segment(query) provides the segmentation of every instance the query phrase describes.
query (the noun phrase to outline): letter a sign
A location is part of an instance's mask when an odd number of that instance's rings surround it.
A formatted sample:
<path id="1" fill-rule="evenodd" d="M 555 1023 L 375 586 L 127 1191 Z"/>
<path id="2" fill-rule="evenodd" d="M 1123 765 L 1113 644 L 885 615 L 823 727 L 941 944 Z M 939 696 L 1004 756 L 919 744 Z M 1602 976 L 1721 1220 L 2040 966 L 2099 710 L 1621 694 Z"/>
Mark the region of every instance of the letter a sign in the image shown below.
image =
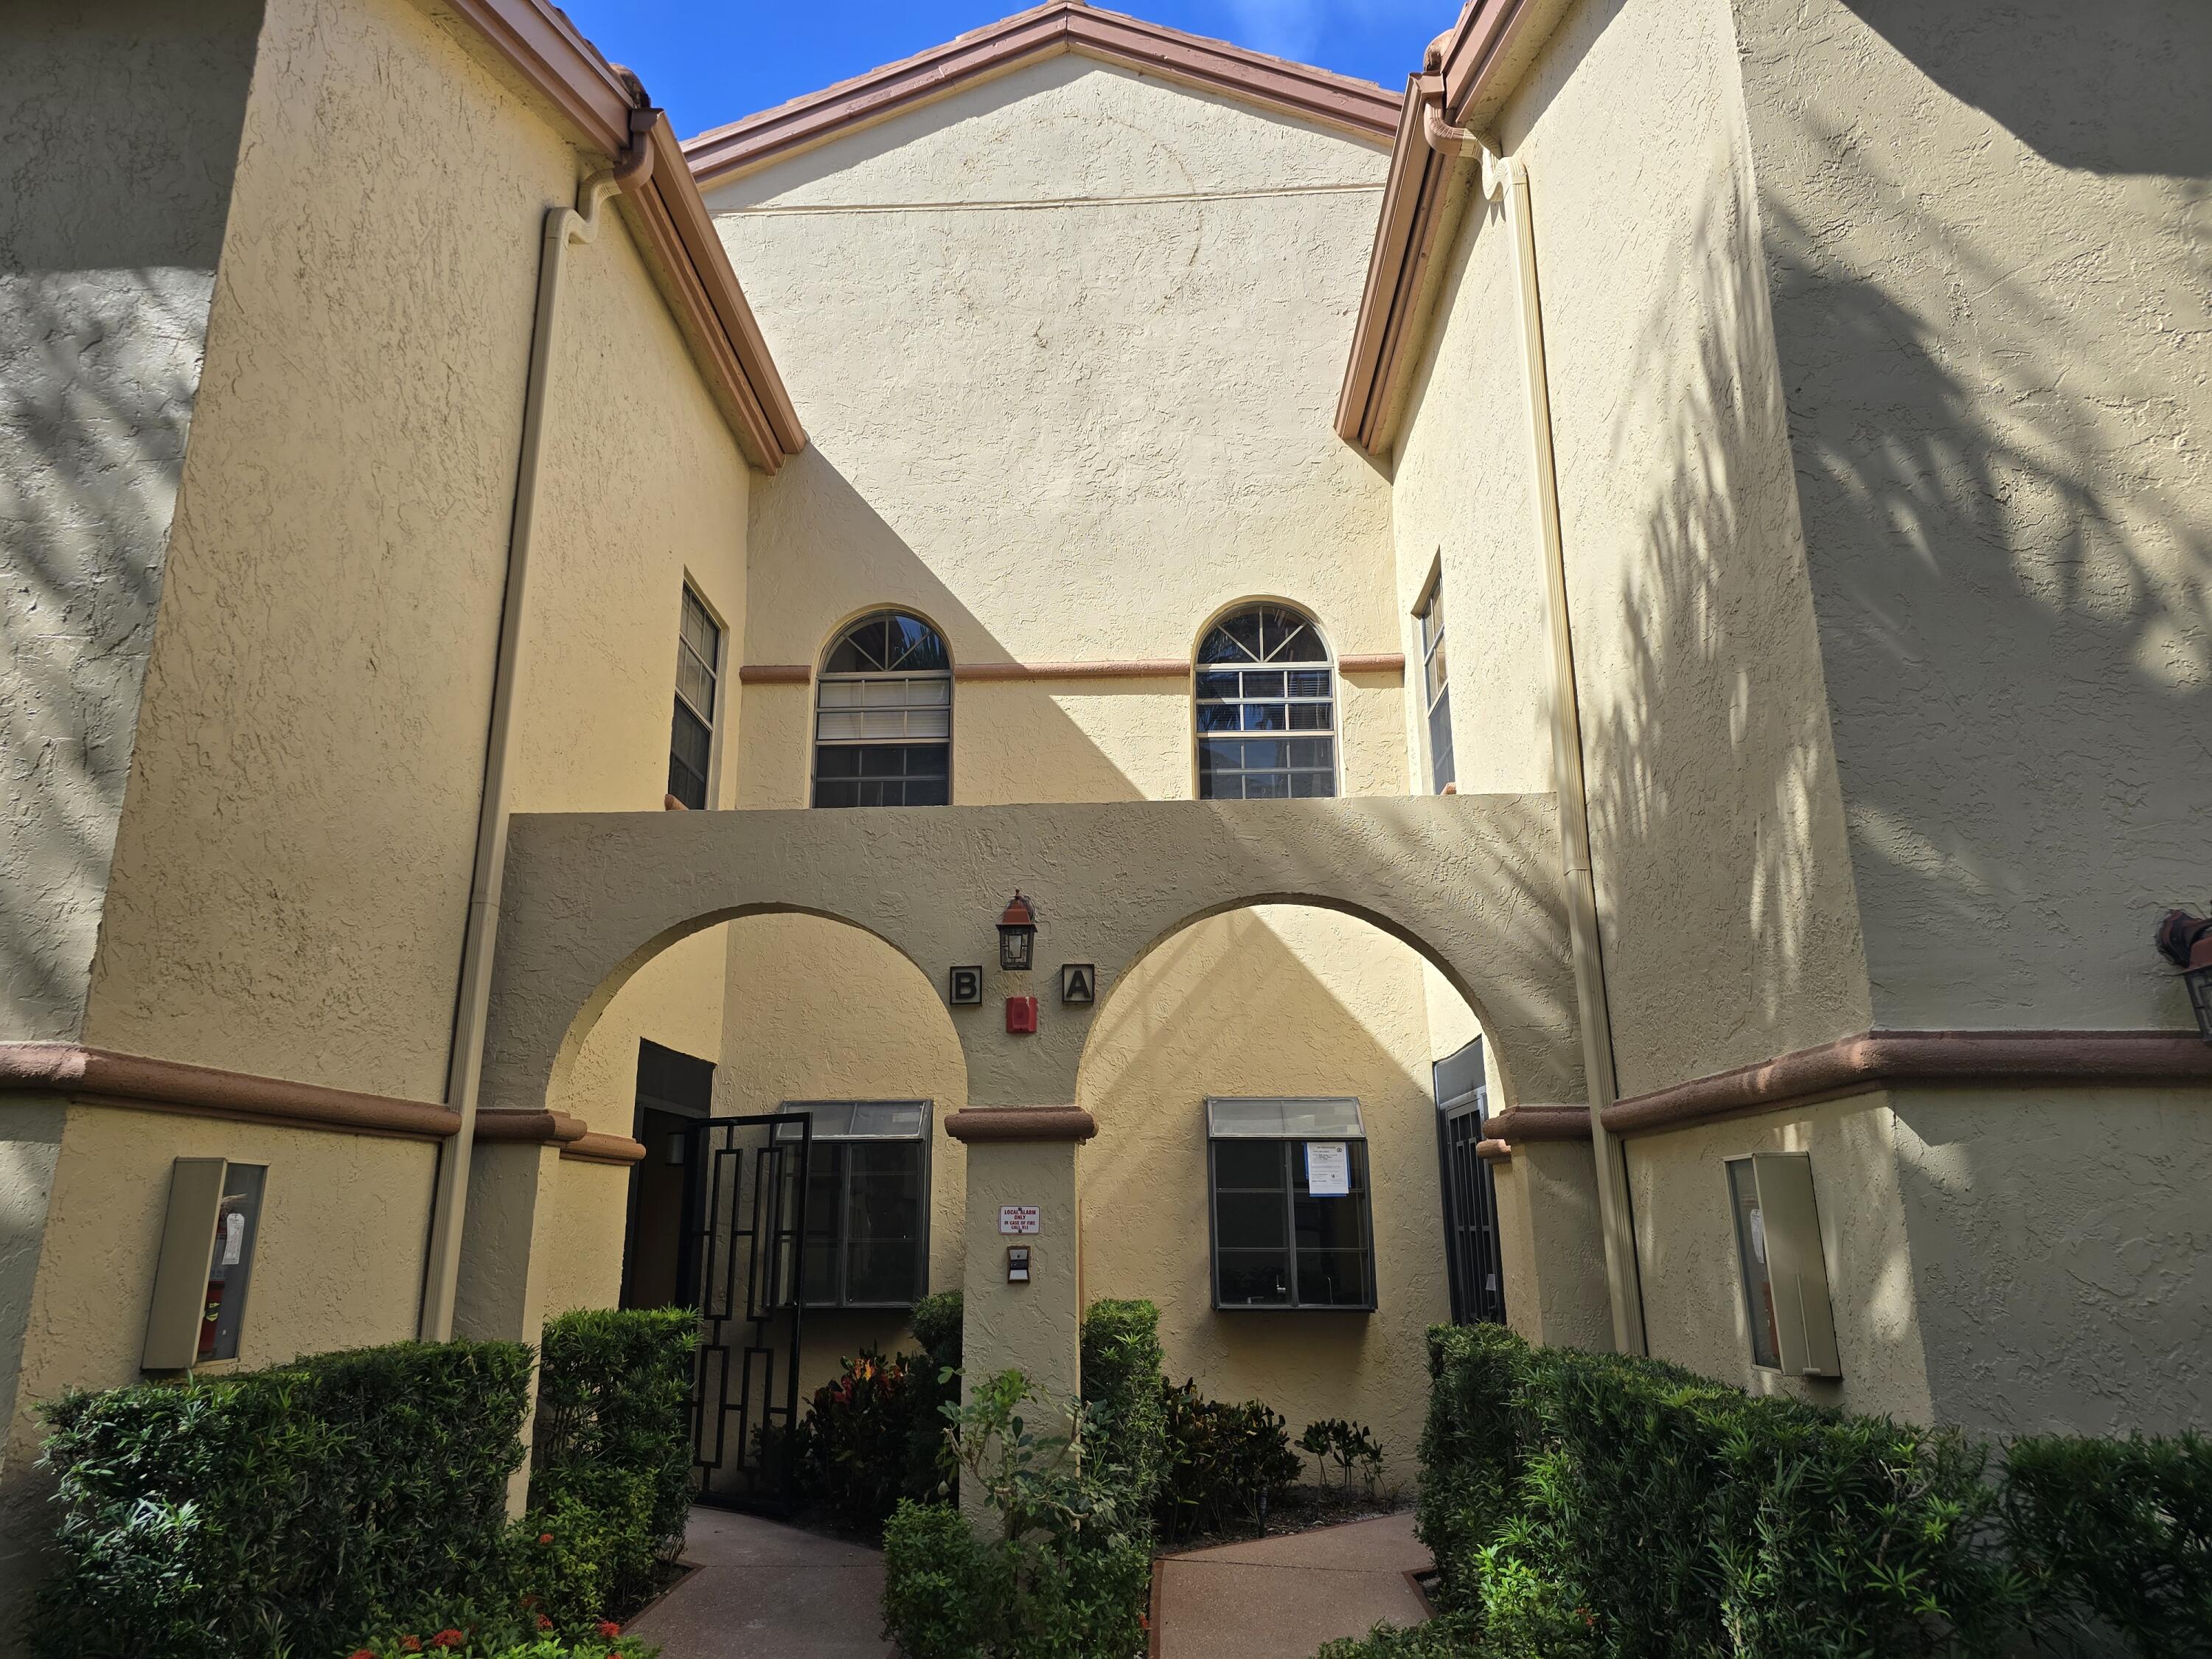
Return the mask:
<path id="1" fill-rule="evenodd" d="M 1062 1005 L 1088 1005 L 1095 1002 L 1097 978 L 1095 964 L 1088 963 L 1069 963 L 1062 966 L 1060 988 Z"/>

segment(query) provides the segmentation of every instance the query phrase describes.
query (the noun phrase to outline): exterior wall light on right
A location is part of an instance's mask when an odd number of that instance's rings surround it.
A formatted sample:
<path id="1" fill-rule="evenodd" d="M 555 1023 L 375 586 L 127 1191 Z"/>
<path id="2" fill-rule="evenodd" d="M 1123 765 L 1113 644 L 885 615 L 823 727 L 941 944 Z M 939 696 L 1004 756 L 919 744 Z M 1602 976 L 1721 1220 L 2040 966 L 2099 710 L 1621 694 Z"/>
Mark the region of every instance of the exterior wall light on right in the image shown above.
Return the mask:
<path id="1" fill-rule="evenodd" d="M 1801 1153 L 1760 1153 L 1726 1160 L 1725 1168 L 1753 1364 L 1790 1376 L 1827 1377 L 1840 1376 L 1839 1359 L 1808 1157 Z"/>
<path id="2" fill-rule="evenodd" d="M 2212 1044 L 2212 919 L 2200 918 L 2181 909 L 2173 909 L 2162 917 L 2154 936 L 2157 949 L 2181 971 L 2201 1038 Z"/>

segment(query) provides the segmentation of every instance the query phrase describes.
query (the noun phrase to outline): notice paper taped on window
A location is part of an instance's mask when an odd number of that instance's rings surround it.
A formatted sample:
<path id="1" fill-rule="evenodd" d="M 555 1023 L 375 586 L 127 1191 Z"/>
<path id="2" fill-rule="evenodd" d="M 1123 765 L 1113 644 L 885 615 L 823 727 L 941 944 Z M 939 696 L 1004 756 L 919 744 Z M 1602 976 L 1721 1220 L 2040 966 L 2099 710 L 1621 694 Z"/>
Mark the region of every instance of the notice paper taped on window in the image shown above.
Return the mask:
<path id="1" fill-rule="evenodd" d="M 1338 1142 L 1308 1142 L 1305 1146 L 1307 1185 L 1312 1196 L 1345 1196 L 1349 1194 L 1349 1160 L 1346 1143 Z"/>

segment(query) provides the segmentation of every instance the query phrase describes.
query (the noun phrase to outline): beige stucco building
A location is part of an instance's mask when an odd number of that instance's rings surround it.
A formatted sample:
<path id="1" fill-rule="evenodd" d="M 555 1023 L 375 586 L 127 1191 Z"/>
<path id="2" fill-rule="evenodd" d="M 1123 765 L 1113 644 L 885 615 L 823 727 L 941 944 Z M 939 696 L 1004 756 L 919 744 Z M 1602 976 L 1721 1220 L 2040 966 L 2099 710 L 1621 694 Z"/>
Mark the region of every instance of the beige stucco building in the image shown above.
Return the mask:
<path id="1" fill-rule="evenodd" d="M 0 850 L 0 1413 L 9 1585 L 36 1570 L 38 1401 L 143 1375 L 179 1158 L 229 1160 L 240 1268 L 189 1361 L 200 1370 L 448 1331 L 526 1337 L 562 1308 L 727 1295 L 755 1244 L 744 1214 L 775 1114 L 809 1107 L 805 1324 L 794 1368 L 784 1297 L 717 1322 L 702 1393 L 721 1422 L 724 1350 L 751 1343 L 781 1395 L 863 1345 L 896 1346 L 915 1296 L 965 1285 L 970 1358 L 1073 1386 L 1075 1308 L 1101 1295 L 1153 1299 L 1176 1379 L 1376 1430 L 1395 1481 L 1413 1474 L 1425 1325 L 1498 1314 L 1545 1341 L 1638 1346 L 1747 1386 L 1996 1431 L 2201 1425 L 2212 1301 L 2200 1194 L 2212 1166 L 2212 1056 L 2148 934 L 2161 911 L 2206 897 L 2212 637 L 2209 19 L 2185 0 L 2137 7 L 2126 30 L 2054 3 L 1873 10 L 1833 0 L 1474 0 L 1395 92 L 1064 3 L 688 142 L 544 0 L 137 0 L 100 15 L 40 0 L 0 19 L 0 532 L 7 580 L 0 698 L 10 808 Z M 1018 887 L 1037 913 L 1032 966 L 1003 968 L 995 923 Z"/>

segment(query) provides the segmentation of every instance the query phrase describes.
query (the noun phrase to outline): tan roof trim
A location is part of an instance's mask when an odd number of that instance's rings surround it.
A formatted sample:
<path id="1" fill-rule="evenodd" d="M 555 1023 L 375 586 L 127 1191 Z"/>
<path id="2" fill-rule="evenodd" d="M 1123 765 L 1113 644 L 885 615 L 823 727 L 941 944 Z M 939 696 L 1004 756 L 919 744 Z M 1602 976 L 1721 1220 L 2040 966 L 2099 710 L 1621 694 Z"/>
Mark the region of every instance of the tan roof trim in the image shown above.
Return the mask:
<path id="1" fill-rule="evenodd" d="M 1482 131 L 1492 123 L 1566 9 L 1571 0 L 1468 0 L 1453 29 L 1431 46 L 1423 73 L 1410 77 L 1398 112 L 1389 172 L 1336 413 L 1339 435 L 1370 454 L 1382 454 L 1394 443 L 1413 367 L 1419 358 L 1441 283 L 1439 252 L 1450 246 L 1472 183 L 1474 165 L 1465 157 L 1437 154 L 1425 132 L 1424 106 L 1433 106 L 1446 125 Z"/>
<path id="2" fill-rule="evenodd" d="M 623 194 L 626 217 L 726 423 L 752 465 L 771 474 L 806 444 L 805 431 L 735 276 L 665 116 L 657 112 L 650 136 L 655 165 Z M 629 143 L 631 98 L 625 79 L 549 0 L 446 0 L 446 10 L 471 26 L 528 86 L 550 100 L 578 137 L 611 159 L 623 156 Z"/>
<path id="3" fill-rule="evenodd" d="M 900 61 L 695 137 L 683 146 L 696 179 L 716 183 L 943 97 L 965 86 L 1064 52 L 1079 53 L 1314 123 L 1371 142 L 1389 142 L 1396 124 L 1395 98 L 1375 84 L 1068 0 L 1050 0 Z"/>

